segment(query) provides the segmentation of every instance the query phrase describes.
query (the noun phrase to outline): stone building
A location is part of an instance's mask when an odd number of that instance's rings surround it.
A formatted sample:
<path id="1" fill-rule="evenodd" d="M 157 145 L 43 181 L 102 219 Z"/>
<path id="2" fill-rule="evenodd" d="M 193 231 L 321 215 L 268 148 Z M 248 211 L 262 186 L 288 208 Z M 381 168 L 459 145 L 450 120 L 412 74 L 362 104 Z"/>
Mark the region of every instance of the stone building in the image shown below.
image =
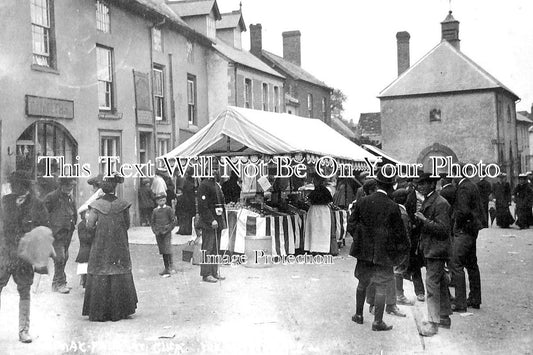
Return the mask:
<path id="1" fill-rule="evenodd" d="M 524 173 L 532 170 L 530 159 L 530 135 L 529 131 L 533 126 L 533 121 L 528 117 L 529 115 L 527 111 L 519 111 L 516 116 L 517 122 L 517 129 L 518 151 L 520 155 L 520 172 Z"/>
<path id="2" fill-rule="evenodd" d="M 250 52 L 285 77 L 285 112 L 298 115 L 299 116 L 319 119 L 329 124 L 331 115 L 330 100 L 332 89 L 301 67 L 301 35 L 300 31 L 290 31 L 282 33 L 283 41 L 283 57 L 278 56 L 263 49 L 262 42 L 262 27 L 260 23 L 255 25 L 250 25 L 250 37 L 251 47 Z"/>
<path id="3" fill-rule="evenodd" d="M 379 94 L 380 104 L 383 150 L 395 156 L 401 161 L 412 163 L 417 162 L 427 164 L 430 156 L 451 156 L 455 161 L 476 163 L 481 160 L 485 163 L 496 163 L 514 180 L 520 170 L 520 156 L 517 137 L 516 104 L 519 97 L 503 84 L 460 51 L 459 25 L 450 12 L 441 24 L 442 34 L 442 41 L 413 65 L 409 65 L 409 34 L 405 32 L 397 33 L 398 57 L 398 77 Z"/>
<path id="4" fill-rule="evenodd" d="M 44 173 L 44 164 L 37 164 L 38 156 L 64 156 L 66 164 L 88 164 L 92 177 L 105 169 L 107 165 L 98 161 L 98 157 L 104 155 L 120 156 L 120 164 L 144 163 L 166 152 L 208 122 L 207 53 L 212 51 L 212 40 L 192 29 L 161 0 L 73 0 L 69 1 L 37 0 L 22 1 L 7 0 L 2 3 L 2 23 L 7 30 L 0 34 L 2 69 L 0 76 L 0 172 L 0 183 L 5 184 L 9 173 L 16 169 L 29 169 L 40 184 L 42 194 L 49 188 L 48 179 L 40 178 Z M 127 178 L 117 192 L 133 204 L 131 211 L 134 221 L 137 217 L 137 198 L 138 178 Z M 75 192 L 79 204 L 89 196 L 90 188 L 82 177 Z M 54 164 L 54 174 L 61 167 Z"/>

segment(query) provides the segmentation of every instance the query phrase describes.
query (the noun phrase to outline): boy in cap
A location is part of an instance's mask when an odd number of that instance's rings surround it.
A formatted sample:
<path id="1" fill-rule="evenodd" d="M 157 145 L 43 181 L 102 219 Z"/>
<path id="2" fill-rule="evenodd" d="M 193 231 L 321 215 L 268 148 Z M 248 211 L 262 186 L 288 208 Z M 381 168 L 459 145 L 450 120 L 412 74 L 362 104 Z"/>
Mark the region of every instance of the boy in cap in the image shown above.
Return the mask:
<path id="1" fill-rule="evenodd" d="M 157 242 L 160 254 L 163 256 L 164 268 L 159 274 L 163 277 L 170 277 L 170 274 L 175 272 L 172 259 L 171 236 L 171 232 L 175 225 L 175 217 L 171 208 L 166 203 L 166 194 L 160 194 L 155 197 L 157 205 L 152 212 L 151 223 L 151 227 L 156 237 Z"/>

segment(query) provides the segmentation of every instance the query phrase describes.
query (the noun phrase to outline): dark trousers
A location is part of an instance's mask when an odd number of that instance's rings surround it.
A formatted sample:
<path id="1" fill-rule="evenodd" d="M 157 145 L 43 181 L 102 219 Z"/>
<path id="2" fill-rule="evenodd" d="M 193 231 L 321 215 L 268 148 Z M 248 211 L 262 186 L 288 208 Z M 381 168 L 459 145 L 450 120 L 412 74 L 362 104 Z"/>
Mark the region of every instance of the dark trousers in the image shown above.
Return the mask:
<path id="1" fill-rule="evenodd" d="M 17 286 L 17 289 L 21 300 L 30 300 L 30 289 L 33 282 L 34 273 L 33 268 L 30 264 L 23 262 L 19 260 L 1 260 L 0 269 L 0 295 L 2 290 L 7 284 L 11 276 L 12 276 Z"/>
<path id="2" fill-rule="evenodd" d="M 455 230 L 454 235 L 452 249 L 452 256 L 450 264 L 450 269 L 452 273 L 452 283 L 455 288 L 455 303 L 458 308 L 467 308 L 466 289 L 466 283 L 464 269 L 466 268 L 468 275 L 470 289 L 470 293 L 468 299 L 474 304 L 481 304 L 481 287 L 479 267 L 477 262 L 476 247 L 477 231 L 474 236 L 461 231 Z"/>
<path id="3" fill-rule="evenodd" d="M 221 230 L 217 229 L 207 228 L 202 228 L 202 244 L 201 249 L 205 251 L 205 256 L 214 256 L 220 254 L 220 244 Z M 206 277 L 210 275 L 214 277 L 218 275 L 218 264 L 214 263 L 201 263 L 200 266 L 200 274 L 202 277 Z"/>
<path id="4" fill-rule="evenodd" d="M 428 322 L 439 323 L 441 316 L 447 316 L 451 314 L 451 308 L 449 296 L 448 284 L 444 269 L 445 267 L 445 259 L 426 259 L 426 279 L 427 295 L 428 317 Z"/>
<path id="5" fill-rule="evenodd" d="M 387 266 L 377 265 L 367 261 L 359 260 L 358 259 L 355 270 L 354 275 L 359 281 L 356 292 L 356 314 L 361 315 L 363 314 L 363 310 L 366 290 L 373 283 L 375 290 L 374 302 L 375 308 L 375 322 L 381 322 L 382 320 L 386 301 L 387 291 L 392 286 L 392 290 L 395 299 L 394 286 L 394 276 L 392 266 Z"/>
<path id="6" fill-rule="evenodd" d="M 67 284 L 65 270 L 65 266 L 68 260 L 69 256 L 68 250 L 72 239 L 73 230 L 68 230 L 64 229 L 56 233 L 55 238 L 53 245 L 56 255 L 54 259 L 54 275 L 52 283 L 52 287 L 56 288 Z"/>
<path id="7" fill-rule="evenodd" d="M 396 285 L 395 278 L 387 284 L 386 291 L 386 299 L 385 303 L 387 306 L 396 305 L 396 288 L 395 290 Z M 375 302 L 376 286 L 372 281 L 368 287 L 367 286 L 366 293 L 366 302 L 370 305 L 374 305 Z"/>
<path id="8" fill-rule="evenodd" d="M 149 208 L 140 208 L 140 221 L 141 227 L 144 223 L 146 225 L 150 225 L 151 216 L 153 209 L 152 207 L 147 207 Z"/>

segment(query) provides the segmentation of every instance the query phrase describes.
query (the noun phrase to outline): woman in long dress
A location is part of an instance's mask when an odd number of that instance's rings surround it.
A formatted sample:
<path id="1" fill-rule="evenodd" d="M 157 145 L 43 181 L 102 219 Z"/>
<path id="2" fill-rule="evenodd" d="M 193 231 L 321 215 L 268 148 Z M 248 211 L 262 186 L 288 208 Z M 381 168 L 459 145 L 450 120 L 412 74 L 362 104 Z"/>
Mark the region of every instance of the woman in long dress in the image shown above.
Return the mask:
<path id="1" fill-rule="evenodd" d="M 126 318 L 135 312 L 138 300 L 133 280 L 127 230 L 130 224 L 129 213 L 130 203 L 115 197 L 115 189 L 118 183 L 124 182 L 122 177 L 115 176 L 104 180 L 101 187 L 105 195 L 90 204 L 87 219 L 87 228 L 95 228 L 95 234 L 90 253 L 88 265 L 88 274 L 82 315 L 89 316 L 89 321 L 115 321 Z"/>
<path id="2" fill-rule="evenodd" d="M 312 252 L 338 254 L 337 243 L 331 239 L 336 235 L 332 231 L 332 224 L 331 211 L 329 205 L 333 200 L 331 193 L 324 185 L 325 181 L 321 176 L 315 175 L 313 179 L 314 186 L 314 190 L 309 194 L 308 199 L 311 205 L 308 211 L 305 222 L 305 233 L 304 250 Z"/>

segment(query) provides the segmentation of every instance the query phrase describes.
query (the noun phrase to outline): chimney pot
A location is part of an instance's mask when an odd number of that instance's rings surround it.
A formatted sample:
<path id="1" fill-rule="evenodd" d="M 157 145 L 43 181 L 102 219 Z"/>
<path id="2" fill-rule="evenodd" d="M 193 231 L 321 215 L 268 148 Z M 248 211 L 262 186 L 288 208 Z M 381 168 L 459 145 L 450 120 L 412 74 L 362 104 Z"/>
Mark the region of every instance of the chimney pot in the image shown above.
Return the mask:
<path id="1" fill-rule="evenodd" d="M 249 28 L 250 30 L 250 47 L 251 45 L 250 51 L 254 56 L 261 57 L 262 55 L 262 25 L 260 24 L 250 24 Z"/>
<path id="2" fill-rule="evenodd" d="M 282 33 L 283 41 L 283 58 L 288 61 L 301 67 L 301 32 L 297 30 L 293 31 L 287 31 Z"/>
<path id="3" fill-rule="evenodd" d="M 397 45 L 398 77 L 410 67 L 410 45 L 409 43 L 410 39 L 410 35 L 407 31 L 403 31 L 396 34 L 397 41 Z"/>

